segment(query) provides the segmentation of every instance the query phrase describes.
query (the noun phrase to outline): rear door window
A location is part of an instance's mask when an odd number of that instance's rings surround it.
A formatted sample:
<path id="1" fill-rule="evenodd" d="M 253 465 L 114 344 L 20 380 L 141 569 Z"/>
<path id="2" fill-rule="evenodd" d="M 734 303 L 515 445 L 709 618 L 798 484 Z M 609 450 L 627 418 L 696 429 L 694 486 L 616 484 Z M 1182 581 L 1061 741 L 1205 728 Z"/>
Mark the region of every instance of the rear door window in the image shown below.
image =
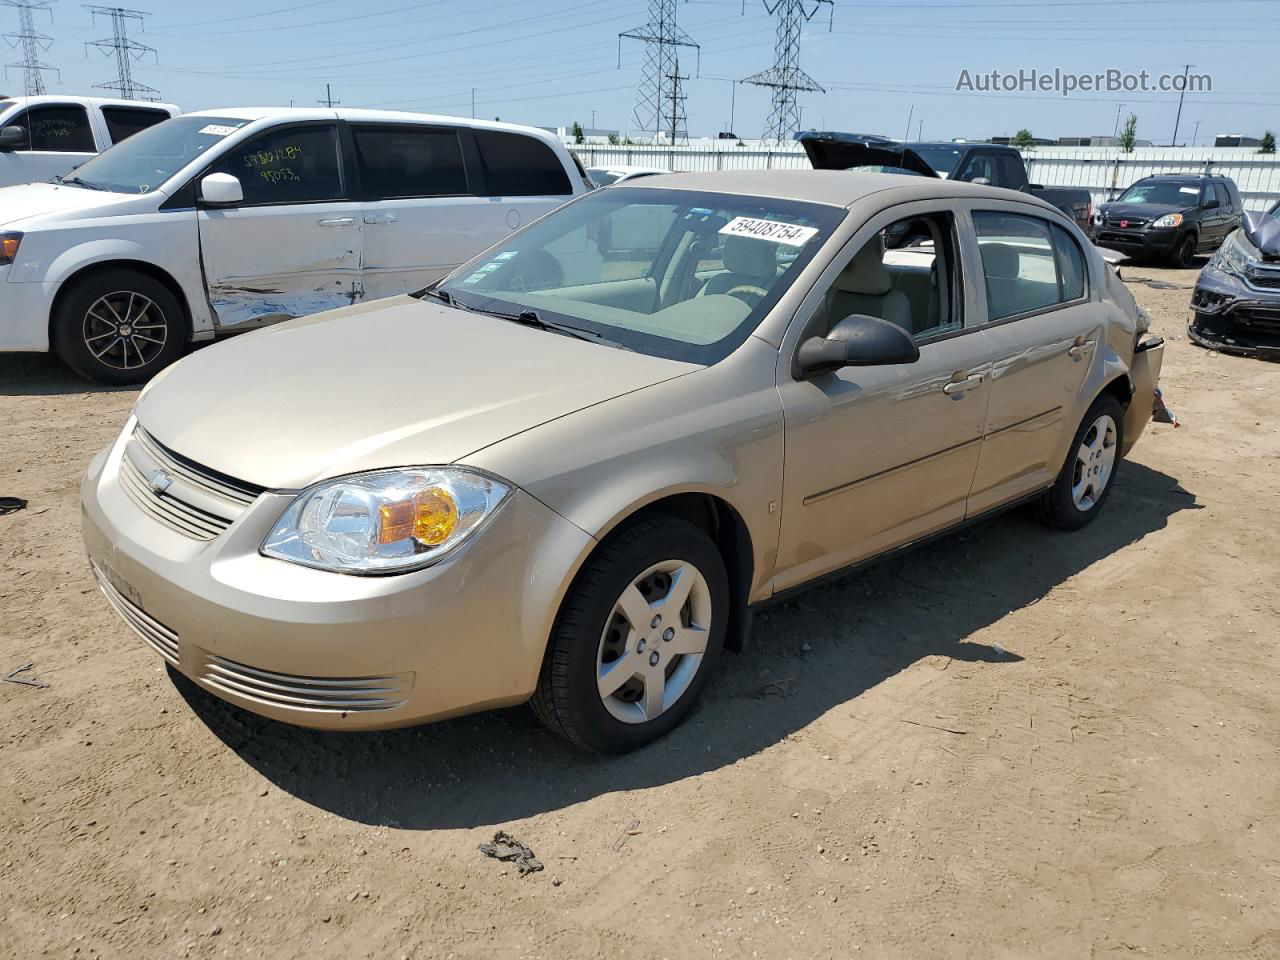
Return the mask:
<path id="1" fill-rule="evenodd" d="M 362 198 L 371 201 L 401 198 L 466 195 L 469 191 L 457 129 L 449 127 L 352 125 Z"/>
<path id="2" fill-rule="evenodd" d="M 474 134 L 485 179 L 485 192 L 491 196 L 560 196 L 572 194 L 572 187 L 567 174 L 557 154 L 545 142 L 528 136 L 498 131 L 476 130 Z"/>
<path id="3" fill-rule="evenodd" d="M 313 202 L 343 198 L 344 194 L 338 151 L 336 127 L 332 125 L 309 125 L 271 130 L 234 147 L 212 164 L 209 172 L 226 173 L 238 178 L 242 184 L 245 206 L 272 204 Z"/>
<path id="4" fill-rule="evenodd" d="M 89 153 L 97 152 L 86 108 L 75 104 L 51 104 L 34 106 L 15 117 L 7 126 L 16 124 L 26 128 L 28 135 L 28 144 L 17 149 L 36 152 L 56 152 Z"/>
<path id="5" fill-rule="evenodd" d="M 127 107 L 103 107 L 102 112 L 112 144 L 118 143 L 137 133 L 169 118 L 169 114 L 165 111 L 156 109 Z"/>
<path id="6" fill-rule="evenodd" d="M 988 322 L 994 322 L 1078 300 L 1085 295 L 1085 271 L 1083 253 L 1073 239 L 1062 228 L 1039 217 L 982 210 L 972 215 L 980 252 L 988 305 Z"/>

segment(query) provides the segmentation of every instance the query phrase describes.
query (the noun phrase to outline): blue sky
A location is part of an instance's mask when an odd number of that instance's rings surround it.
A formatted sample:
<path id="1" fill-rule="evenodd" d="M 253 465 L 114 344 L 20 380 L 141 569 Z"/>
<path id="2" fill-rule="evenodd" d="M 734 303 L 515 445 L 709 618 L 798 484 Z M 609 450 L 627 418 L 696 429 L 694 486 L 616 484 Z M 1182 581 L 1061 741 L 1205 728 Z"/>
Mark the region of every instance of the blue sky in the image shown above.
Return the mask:
<path id="1" fill-rule="evenodd" d="M 1280 130 L 1280 95 L 1275 52 L 1280 46 L 1280 0 L 836 0 L 832 29 L 825 9 L 807 26 L 800 63 L 828 92 L 802 96 L 803 125 L 902 136 L 913 108 L 912 138 L 922 122 L 925 138 L 980 137 L 1030 128 L 1037 137 L 1112 133 L 1119 103 L 1139 116 L 1138 136 L 1166 144 L 1172 133 L 1178 95 L 1092 93 L 1064 99 L 1050 93 L 996 94 L 957 93 L 954 88 L 961 69 L 977 72 L 1031 68 L 1087 73 L 1109 68 L 1177 74 L 1187 62 L 1213 77 L 1213 93 L 1188 94 L 1179 140 L 1190 139 L 1198 120 L 1201 144 L 1217 133 Z M 573 122 L 624 129 L 629 125 L 644 45 L 624 40 L 619 68 L 617 34 L 647 20 L 647 0 L 360 0 L 199 0 L 152 0 L 145 30 L 132 35 L 159 53 L 136 64 L 135 76 L 184 108 L 317 102 L 329 81 L 342 104 L 470 115 L 473 86 L 477 115 L 548 126 Z M 757 1 L 732 0 L 691 0 L 679 6 L 679 24 L 702 45 L 699 75 L 686 83 L 690 135 L 712 135 L 729 124 L 732 81 L 772 64 L 775 23 Z M 51 91 L 80 92 L 114 76 L 114 63 L 83 43 L 110 35 L 110 25 L 70 0 L 55 0 L 52 21 L 37 12 L 37 27 L 55 39 L 43 59 L 63 71 L 48 78 Z M 734 126 L 740 136 L 759 137 L 769 108 L 767 90 L 738 85 Z M 16 10 L 0 7 L 3 32 L 16 28 Z M 10 70 L 1 90 L 20 92 L 21 72 Z"/>

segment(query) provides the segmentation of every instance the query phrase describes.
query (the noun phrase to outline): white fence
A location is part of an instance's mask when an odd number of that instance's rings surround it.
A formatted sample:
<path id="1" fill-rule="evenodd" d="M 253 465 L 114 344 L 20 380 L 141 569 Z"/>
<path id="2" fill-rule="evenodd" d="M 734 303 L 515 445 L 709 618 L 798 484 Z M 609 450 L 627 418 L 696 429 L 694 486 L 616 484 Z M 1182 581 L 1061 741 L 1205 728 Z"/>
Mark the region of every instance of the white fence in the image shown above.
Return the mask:
<path id="1" fill-rule="evenodd" d="M 1247 209 L 1264 211 L 1280 199 L 1280 155 L 1258 154 L 1255 148 L 1175 148 L 1143 147 L 1126 154 L 1115 147 L 1040 147 L 1024 152 L 1031 181 L 1048 186 L 1074 186 L 1090 189 L 1095 205 L 1110 199 L 1138 178 L 1154 174 L 1179 173 L 1209 173 L 1231 177 L 1239 187 Z M 806 169 L 810 166 L 802 148 L 787 146 L 771 148 L 749 147 L 737 148 L 734 141 L 716 141 L 713 145 L 673 146 L 569 144 L 587 166 L 631 165 L 658 167 L 683 172 L 747 169 Z"/>

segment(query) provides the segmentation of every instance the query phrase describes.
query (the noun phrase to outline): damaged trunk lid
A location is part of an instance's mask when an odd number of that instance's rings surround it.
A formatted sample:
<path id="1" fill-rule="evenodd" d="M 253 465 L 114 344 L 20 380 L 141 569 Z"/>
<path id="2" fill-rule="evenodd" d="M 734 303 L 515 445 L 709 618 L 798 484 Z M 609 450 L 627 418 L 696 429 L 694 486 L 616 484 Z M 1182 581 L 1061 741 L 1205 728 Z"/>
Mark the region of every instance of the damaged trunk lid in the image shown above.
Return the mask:
<path id="1" fill-rule="evenodd" d="M 876 136 L 825 131 L 810 131 L 798 134 L 797 139 L 803 147 L 814 169 L 840 170 L 871 169 L 875 172 L 903 173 L 934 178 L 938 178 L 938 173 L 916 152 L 904 144 Z"/>

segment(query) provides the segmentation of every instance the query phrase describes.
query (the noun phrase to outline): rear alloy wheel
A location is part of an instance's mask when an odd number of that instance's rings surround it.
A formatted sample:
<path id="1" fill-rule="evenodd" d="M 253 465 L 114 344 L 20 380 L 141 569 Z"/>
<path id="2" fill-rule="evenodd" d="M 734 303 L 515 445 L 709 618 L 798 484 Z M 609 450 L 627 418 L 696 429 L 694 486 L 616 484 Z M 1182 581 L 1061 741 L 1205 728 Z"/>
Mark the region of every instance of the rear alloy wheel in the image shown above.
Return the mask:
<path id="1" fill-rule="evenodd" d="M 1122 437 L 1124 410 L 1114 396 L 1105 395 L 1097 399 L 1089 410 L 1076 434 L 1067 460 L 1053 486 L 1048 489 L 1037 503 L 1037 511 L 1040 519 L 1049 525 L 1063 530 L 1075 530 L 1087 525 L 1096 516 L 1110 491 L 1119 460 Z"/>
<path id="2" fill-rule="evenodd" d="M 674 729 L 692 707 L 712 670 L 723 645 L 730 597 L 726 569 L 717 548 L 701 529 L 680 518 L 661 516 L 642 521 L 613 536 L 585 565 L 561 606 L 531 706 L 547 727 L 579 747 L 606 753 L 622 753 L 642 746 Z"/>
<path id="3" fill-rule="evenodd" d="M 185 346 L 185 322 L 178 302 L 167 287 L 147 275 L 128 270 L 115 270 L 94 274 L 76 283 L 60 304 L 53 331 L 56 349 L 66 364 L 82 376 L 101 383 L 119 385 L 143 382 L 180 356 Z"/>

